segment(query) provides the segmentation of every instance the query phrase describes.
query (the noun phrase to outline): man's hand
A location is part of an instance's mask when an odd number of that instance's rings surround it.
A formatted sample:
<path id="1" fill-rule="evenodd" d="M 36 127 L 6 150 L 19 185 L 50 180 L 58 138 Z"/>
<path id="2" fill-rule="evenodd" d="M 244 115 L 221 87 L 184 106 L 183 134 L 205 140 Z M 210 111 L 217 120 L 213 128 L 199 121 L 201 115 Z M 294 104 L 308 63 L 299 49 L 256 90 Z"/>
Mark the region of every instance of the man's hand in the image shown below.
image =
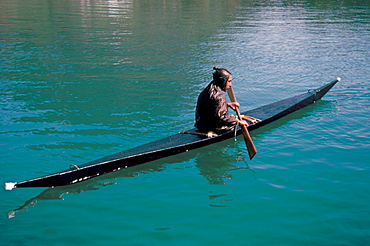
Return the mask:
<path id="1" fill-rule="evenodd" d="M 248 127 L 249 125 L 247 121 L 243 120 L 239 120 L 237 116 L 235 114 L 234 118 L 235 116 L 236 120 L 237 121 L 239 125 L 244 125 Z"/>
<path id="2" fill-rule="evenodd" d="M 241 125 L 249 126 L 249 125 L 246 121 L 242 120 L 238 120 L 238 123 Z"/>
<path id="3" fill-rule="evenodd" d="M 237 102 L 230 102 L 232 103 L 228 103 L 228 107 L 232 108 L 235 112 L 236 110 L 236 109 L 240 108 L 240 104 Z"/>

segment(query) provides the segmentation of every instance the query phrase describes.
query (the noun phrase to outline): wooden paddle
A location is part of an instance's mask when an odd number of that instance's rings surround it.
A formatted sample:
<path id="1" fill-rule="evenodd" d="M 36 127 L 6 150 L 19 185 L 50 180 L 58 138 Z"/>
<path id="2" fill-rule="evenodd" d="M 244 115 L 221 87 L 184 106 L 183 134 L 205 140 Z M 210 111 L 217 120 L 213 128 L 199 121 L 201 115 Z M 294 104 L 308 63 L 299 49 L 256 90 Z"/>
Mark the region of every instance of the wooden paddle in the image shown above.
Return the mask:
<path id="1" fill-rule="evenodd" d="M 256 148 L 251 138 L 248 130 L 246 125 L 241 125 L 244 138 L 247 148 L 249 155 L 251 161 L 253 157 L 254 157 L 257 152 Z M 228 94 L 232 102 L 237 102 L 236 99 L 232 86 L 227 91 Z M 241 116 L 238 108 L 235 109 L 239 120 L 243 120 Z"/>

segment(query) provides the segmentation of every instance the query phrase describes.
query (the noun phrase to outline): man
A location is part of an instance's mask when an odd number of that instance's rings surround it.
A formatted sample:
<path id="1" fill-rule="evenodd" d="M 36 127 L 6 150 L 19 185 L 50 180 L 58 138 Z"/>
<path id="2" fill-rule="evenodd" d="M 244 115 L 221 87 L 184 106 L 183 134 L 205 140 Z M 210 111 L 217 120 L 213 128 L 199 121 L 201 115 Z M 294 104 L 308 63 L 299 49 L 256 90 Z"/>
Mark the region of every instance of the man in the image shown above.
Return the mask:
<path id="1" fill-rule="evenodd" d="M 232 75 L 230 71 L 226 69 L 222 68 L 214 67 L 213 80 L 200 94 L 198 98 L 196 112 L 196 120 L 195 127 L 201 132 L 220 132 L 228 130 L 233 129 L 237 123 L 244 125 L 249 125 L 244 121 L 240 121 L 237 117 L 233 116 L 228 113 L 228 106 L 234 110 L 240 107 L 239 103 L 235 102 L 227 103 L 225 93 L 232 85 Z"/>

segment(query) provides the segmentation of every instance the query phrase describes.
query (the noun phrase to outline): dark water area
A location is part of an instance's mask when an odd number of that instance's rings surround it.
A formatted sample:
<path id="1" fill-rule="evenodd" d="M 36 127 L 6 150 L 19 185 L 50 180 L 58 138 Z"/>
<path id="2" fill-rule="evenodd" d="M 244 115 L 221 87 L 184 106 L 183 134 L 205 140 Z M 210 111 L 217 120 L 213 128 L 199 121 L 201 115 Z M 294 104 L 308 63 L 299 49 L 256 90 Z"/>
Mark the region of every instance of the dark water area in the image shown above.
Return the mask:
<path id="1" fill-rule="evenodd" d="M 0 4 L 0 179 L 1 183 L 26 180 L 66 169 L 72 164 L 77 165 L 177 133 L 193 127 L 195 106 L 198 94 L 211 80 L 213 66 L 229 68 L 233 74 L 233 86 L 243 112 L 318 87 L 339 77 L 343 78 L 321 101 L 251 133 L 259 154 L 250 161 L 242 138 L 228 140 L 217 144 L 89 180 L 75 185 L 50 189 L 41 188 L 1 190 L 0 231 L 1 245 L 222 245 L 368 245 L 370 238 L 369 180 L 370 148 L 369 119 L 370 2 L 366 1 L 300 1 L 206 1 L 145 1 L 80 1 L 2 0 Z"/>

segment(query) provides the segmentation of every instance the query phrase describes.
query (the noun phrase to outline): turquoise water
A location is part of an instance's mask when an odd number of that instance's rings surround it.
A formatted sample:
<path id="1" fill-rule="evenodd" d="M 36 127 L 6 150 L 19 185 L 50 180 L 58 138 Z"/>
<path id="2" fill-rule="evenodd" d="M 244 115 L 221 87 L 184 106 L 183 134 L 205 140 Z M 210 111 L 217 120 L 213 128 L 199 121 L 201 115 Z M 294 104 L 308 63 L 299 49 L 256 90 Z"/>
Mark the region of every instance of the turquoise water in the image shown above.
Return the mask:
<path id="1" fill-rule="evenodd" d="M 52 189 L 35 188 L 0 191 L 0 245 L 318 245 L 368 245 L 370 241 L 369 126 L 370 58 L 370 5 L 368 1 L 193 1 L 81 1 L 1 0 L 0 5 L 0 49 L 1 55 L 0 96 L 0 182 L 20 181 L 64 170 L 72 163 L 77 165 L 192 128 L 196 99 L 199 93 L 210 81 L 213 65 L 229 68 L 234 74 L 234 88 L 243 112 L 320 86 L 339 76 L 343 79 L 319 102 L 251 133 L 259 154 L 250 161 L 242 138 L 228 140 L 217 144 L 69 186 Z"/>

